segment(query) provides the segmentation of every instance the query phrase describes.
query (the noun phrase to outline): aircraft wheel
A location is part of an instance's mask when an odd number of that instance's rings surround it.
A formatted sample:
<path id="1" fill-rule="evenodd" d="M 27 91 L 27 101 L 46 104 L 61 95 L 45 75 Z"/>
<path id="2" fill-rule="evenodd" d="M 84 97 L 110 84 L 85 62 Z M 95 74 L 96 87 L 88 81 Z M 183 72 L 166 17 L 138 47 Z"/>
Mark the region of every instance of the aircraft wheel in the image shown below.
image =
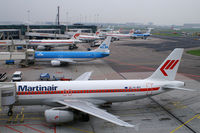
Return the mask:
<path id="1" fill-rule="evenodd" d="M 73 50 L 73 46 L 69 46 L 69 50 Z"/>
<path id="2" fill-rule="evenodd" d="M 75 45 L 74 44 L 73 48 L 76 49 L 79 47 Z"/>
<path id="3" fill-rule="evenodd" d="M 8 116 L 12 116 L 13 115 L 13 111 L 11 110 L 8 111 Z"/>

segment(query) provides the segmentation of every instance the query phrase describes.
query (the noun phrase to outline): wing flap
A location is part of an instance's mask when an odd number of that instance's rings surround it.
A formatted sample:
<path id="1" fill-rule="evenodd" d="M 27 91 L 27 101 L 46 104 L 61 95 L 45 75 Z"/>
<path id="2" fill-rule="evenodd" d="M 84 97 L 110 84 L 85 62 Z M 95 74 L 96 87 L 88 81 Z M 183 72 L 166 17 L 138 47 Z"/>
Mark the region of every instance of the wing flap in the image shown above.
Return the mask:
<path id="1" fill-rule="evenodd" d="M 65 105 L 72 108 L 94 116 L 105 120 L 118 125 L 128 127 L 132 127 L 136 128 L 136 125 L 132 125 L 119 119 L 115 116 L 101 109 L 96 107 L 91 103 L 85 101 L 73 100 L 66 100 L 62 101 L 59 101 L 57 102 L 63 105 Z"/>

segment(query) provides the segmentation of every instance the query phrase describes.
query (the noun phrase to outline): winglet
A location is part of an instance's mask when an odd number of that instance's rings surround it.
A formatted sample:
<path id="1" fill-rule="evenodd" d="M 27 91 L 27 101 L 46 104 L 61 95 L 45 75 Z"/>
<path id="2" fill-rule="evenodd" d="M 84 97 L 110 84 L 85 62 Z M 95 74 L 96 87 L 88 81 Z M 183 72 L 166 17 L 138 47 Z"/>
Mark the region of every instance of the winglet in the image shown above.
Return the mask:
<path id="1" fill-rule="evenodd" d="M 133 127 L 136 131 L 140 131 L 139 130 L 140 123 L 139 123 L 133 126 L 135 127 Z"/>

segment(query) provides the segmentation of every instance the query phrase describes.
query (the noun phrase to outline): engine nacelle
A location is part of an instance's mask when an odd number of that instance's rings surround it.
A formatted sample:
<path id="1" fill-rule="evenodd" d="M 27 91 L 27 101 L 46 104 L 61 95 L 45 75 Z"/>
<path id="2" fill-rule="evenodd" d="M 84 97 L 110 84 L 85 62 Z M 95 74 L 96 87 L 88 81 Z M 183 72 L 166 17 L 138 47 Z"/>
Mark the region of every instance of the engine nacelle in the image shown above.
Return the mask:
<path id="1" fill-rule="evenodd" d="M 45 113 L 45 118 L 48 123 L 60 123 L 69 122 L 74 120 L 74 116 L 73 112 L 69 111 L 59 110 L 48 109 L 50 110 L 46 110 Z"/>
<path id="2" fill-rule="evenodd" d="M 38 46 L 37 49 L 40 50 L 46 50 L 46 47 L 44 46 Z"/>
<path id="3" fill-rule="evenodd" d="M 52 66 L 60 66 L 61 64 L 61 62 L 57 60 L 52 60 L 51 63 Z"/>

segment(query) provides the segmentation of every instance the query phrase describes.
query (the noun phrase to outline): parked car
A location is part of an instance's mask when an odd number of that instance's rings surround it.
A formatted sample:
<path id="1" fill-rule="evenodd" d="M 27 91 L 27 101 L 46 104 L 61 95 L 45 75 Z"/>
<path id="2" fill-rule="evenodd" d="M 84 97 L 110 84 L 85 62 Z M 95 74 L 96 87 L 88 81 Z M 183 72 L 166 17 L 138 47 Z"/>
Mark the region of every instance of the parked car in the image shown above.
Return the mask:
<path id="1" fill-rule="evenodd" d="M 21 81 L 22 79 L 22 72 L 21 71 L 17 71 L 13 73 L 12 77 L 12 81 Z"/>
<path id="2" fill-rule="evenodd" d="M 40 80 L 50 80 L 50 74 L 48 73 L 41 73 L 40 76 Z"/>

